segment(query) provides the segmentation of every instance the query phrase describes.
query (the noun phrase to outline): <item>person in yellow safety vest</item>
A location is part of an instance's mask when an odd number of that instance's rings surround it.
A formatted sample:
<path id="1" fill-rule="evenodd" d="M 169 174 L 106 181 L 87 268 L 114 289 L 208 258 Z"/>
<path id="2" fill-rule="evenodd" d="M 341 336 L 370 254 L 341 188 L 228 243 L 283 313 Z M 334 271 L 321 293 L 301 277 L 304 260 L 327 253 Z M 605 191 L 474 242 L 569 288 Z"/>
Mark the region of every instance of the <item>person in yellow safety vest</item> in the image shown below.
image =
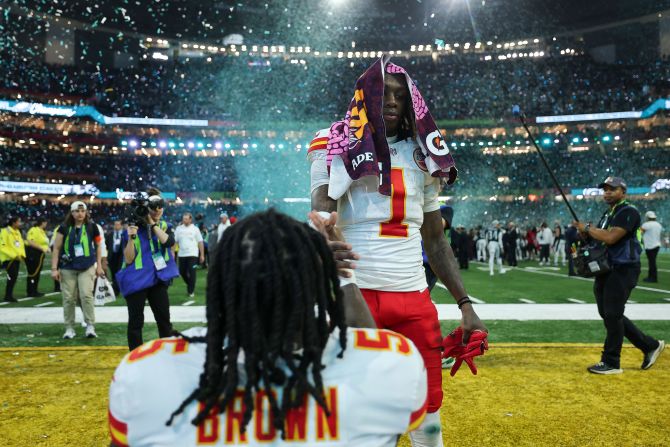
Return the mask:
<path id="1" fill-rule="evenodd" d="M 48 222 L 43 218 L 39 218 L 28 232 L 26 238 L 26 258 L 27 280 L 27 297 L 41 297 L 45 295 L 37 290 L 42 270 L 45 255 L 50 252 L 49 243 L 49 239 L 45 231 Z"/>
<path id="2" fill-rule="evenodd" d="M 14 216 L 9 218 L 7 226 L 0 231 L 0 263 L 7 273 L 7 278 L 4 301 L 9 302 L 17 302 L 13 295 L 13 290 L 18 277 L 20 263 L 26 256 L 24 242 L 20 229 L 22 223 L 20 217 Z"/>

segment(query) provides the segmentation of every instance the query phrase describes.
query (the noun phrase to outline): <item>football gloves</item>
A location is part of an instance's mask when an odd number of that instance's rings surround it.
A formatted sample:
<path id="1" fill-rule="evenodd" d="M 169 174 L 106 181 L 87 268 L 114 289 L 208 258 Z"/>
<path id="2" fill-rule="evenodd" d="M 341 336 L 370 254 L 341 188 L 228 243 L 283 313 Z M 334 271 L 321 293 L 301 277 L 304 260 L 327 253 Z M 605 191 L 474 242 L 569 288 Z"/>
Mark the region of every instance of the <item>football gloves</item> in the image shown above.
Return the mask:
<path id="1" fill-rule="evenodd" d="M 444 350 L 442 358 L 451 357 L 455 358 L 455 362 L 451 369 L 450 376 L 454 376 L 464 361 L 466 363 L 473 374 L 477 375 L 477 368 L 474 362 L 474 357 L 483 355 L 485 350 L 488 350 L 488 333 L 480 330 L 476 330 L 471 333 L 470 338 L 467 344 L 463 344 L 463 329 L 459 326 L 443 339 L 443 345 Z"/>

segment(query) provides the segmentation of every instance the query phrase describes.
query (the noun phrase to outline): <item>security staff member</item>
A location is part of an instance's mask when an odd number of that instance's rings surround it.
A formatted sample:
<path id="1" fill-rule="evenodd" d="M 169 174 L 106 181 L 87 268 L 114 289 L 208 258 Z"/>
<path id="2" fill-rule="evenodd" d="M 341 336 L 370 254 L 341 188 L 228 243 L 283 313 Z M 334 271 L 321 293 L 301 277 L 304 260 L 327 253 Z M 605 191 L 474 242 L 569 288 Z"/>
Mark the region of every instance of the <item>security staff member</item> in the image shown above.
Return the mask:
<path id="1" fill-rule="evenodd" d="M 133 350 L 143 343 L 142 333 L 144 321 L 144 303 L 148 300 L 158 327 L 159 338 L 172 336 L 172 326 L 170 320 L 168 289 L 172 279 L 179 275 L 171 248 L 175 243 L 174 235 L 170 226 L 162 218 L 164 202 L 157 189 L 151 187 L 148 191 L 148 214 L 144 223 L 138 226 L 132 224 L 122 233 L 123 265 L 116 275 L 120 290 L 126 301 L 129 317 L 127 335 L 129 350 Z"/>
<path id="2" fill-rule="evenodd" d="M 624 335 L 636 347 L 644 353 L 641 369 L 650 369 L 665 346 L 664 340 L 657 340 L 645 334 L 624 316 L 624 309 L 631 292 L 637 283 L 640 272 L 640 261 L 641 247 L 637 237 L 641 221 L 640 215 L 637 209 L 625 200 L 627 186 L 623 179 L 616 177 L 609 177 L 598 186 L 604 190 L 604 199 L 609 207 L 596 227 L 577 221 L 573 223 L 582 235 L 606 243 L 608 250 L 608 259 L 611 267 L 611 271 L 595 278 L 594 291 L 599 314 L 603 318 L 607 333 L 600 362 L 587 368 L 589 372 L 597 374 L 618 374 L 624 372 L 620 367 L 620 357 Z"/>
<path id="3" fill-rule="evenodd" d="M 39 292 L 38 288 L 45 255 L 49 252 L 49 239 L 45 231 L 48 222 L 43 218 L 39 218 L 33 227 L 31 227 L 26 236 L 26 257 L 27 279 L 27 297 L 41 297 L 45 295 Z"/>
<path id="4" fill-rule="evenodd" d="M 7 226 L 0 231 L 0 263 L 7 273 L 7 280 L 4 301 L 9 302 L 17 302 L 13 295 L 13 290 L 18 277 L 20 263 L 26 256 L 24 242 L 20 229 L 21 223 L 21 219 L 17 215 L 9 218 Z"/>

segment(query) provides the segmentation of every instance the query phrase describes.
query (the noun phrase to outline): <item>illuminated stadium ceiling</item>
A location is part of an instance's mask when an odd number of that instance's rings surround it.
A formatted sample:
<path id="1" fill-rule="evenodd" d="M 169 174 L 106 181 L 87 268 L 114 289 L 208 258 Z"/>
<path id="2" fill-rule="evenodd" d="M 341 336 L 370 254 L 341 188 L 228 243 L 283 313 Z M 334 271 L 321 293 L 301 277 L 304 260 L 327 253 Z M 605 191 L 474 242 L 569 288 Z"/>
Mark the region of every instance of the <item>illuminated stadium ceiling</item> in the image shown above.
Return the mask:
<path id="1" fill-rule="evenodd" d="M 219 0 L 207 2 L 192 0 L 19 0 L 14 2 L 0 1 L 0 5 L 18 5 L 32 11 L 69 18 L 122 31 L 171 38 L 205 40 L 212 43 L 221 43 L 224 37 L 231 34 L 242 34 L 246 42 L 304 43 L 306 35 L 320 41 L 358 42 L 361 49 L 366 45 L 394 44 L 407 41 L 409 35 L 416 41 L 428 42 L 435 39 L 470 40 L 524 37 L 582 28 L 608 22 L 642 16 L 670 8 L 670 0 L 519 0 L 277 0 L 271 1 L 245 0 L 241 1 Z"/>

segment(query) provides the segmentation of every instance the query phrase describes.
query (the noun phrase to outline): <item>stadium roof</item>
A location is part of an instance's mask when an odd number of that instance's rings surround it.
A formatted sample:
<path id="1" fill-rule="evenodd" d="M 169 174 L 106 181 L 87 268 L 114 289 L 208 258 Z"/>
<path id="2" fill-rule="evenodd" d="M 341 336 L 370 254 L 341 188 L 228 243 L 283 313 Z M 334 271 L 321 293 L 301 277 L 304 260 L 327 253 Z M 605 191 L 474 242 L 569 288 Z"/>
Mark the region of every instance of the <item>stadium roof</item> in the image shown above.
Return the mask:
<path id="1" fill-rule="evenodd" d="M 31 11 L 68 18 L 121 31 L 183 39 L 200 39 L 220 44 L 229 34 L 240 34 L 250 43 L 261 41 L 290 44 L 298 40 L 304 44 L 306 36 L 318 40 L 333 40 L 345 43 L 357 42 L 362 50 L 367 45 L 407 43 L 408 36 L 426 43 L 435 39 L 456 39 L 471 40 L 529 36 L 577 29 L 641 16 L 669 9 L 670 0 L 553 0 L 293 0 L 273 1 L 237 0 L 216 0 L 209 2 L 190 0 L 116 0 L 112 1 L 70 0 L 19 0 L 14 2 L 0 1 L 0 5 L 17 5 Z"/>

